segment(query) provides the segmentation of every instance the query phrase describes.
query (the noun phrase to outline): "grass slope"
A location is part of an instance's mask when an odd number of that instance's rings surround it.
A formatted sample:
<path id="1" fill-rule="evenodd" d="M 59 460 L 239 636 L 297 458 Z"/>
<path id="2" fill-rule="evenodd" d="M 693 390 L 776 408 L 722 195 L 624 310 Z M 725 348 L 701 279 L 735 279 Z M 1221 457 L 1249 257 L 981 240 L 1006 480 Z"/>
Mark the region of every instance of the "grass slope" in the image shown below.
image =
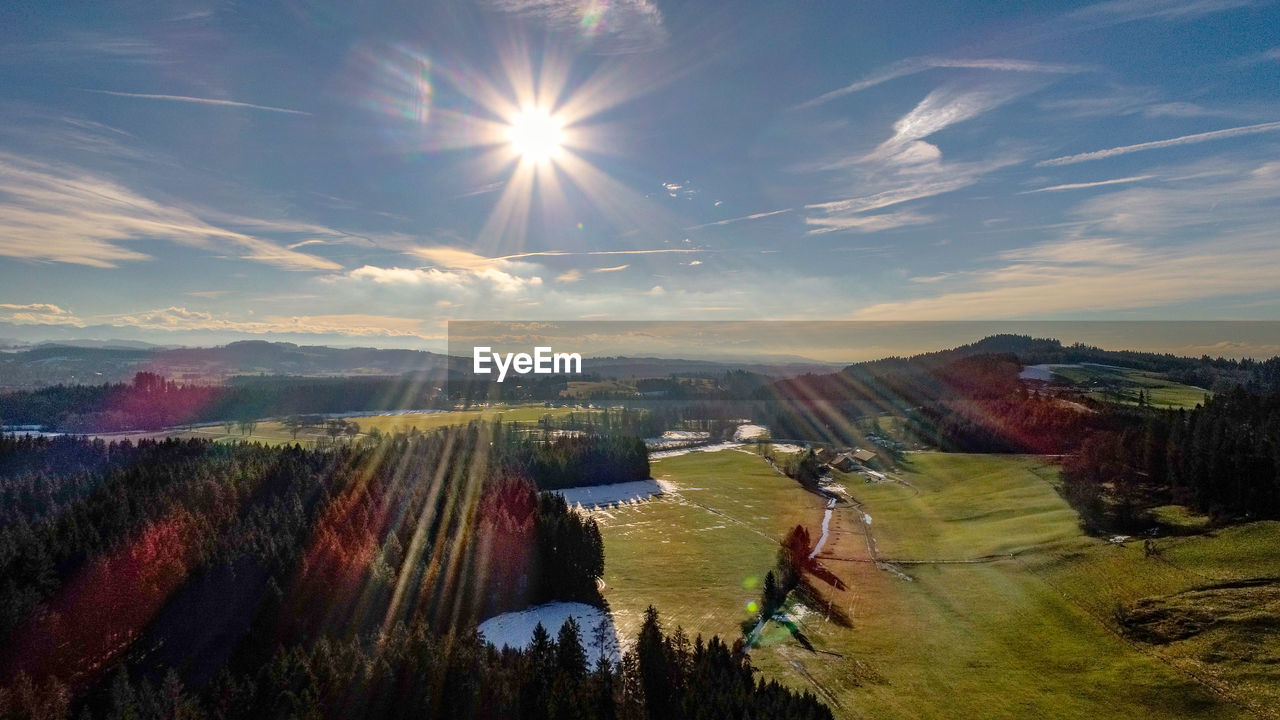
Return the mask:
<path id="1" fill-rule="evenodd" d="M 808 523 L 812 534 L 818 534 L 824 500 L 799 488 L 794 482 L 778 473 L 756 455 L 729 449 L 711 453 L 695 452 L 652 462 L 653 477 L 676 484 L 677 492 L 636 505 L 626 505 L 596 512 L 606 546 L 605 596 L 610 602 L 621 638 L 634 638 L 647 605 L 655 604 L 672 628 L 679 623 L 691 637 L 700 633 L 708 638 L 715 633 L 730 642 L 740 635 L 739 623 L 750 616 L 747 603 L 759 600 L 762 577 L 775 564 L 779 539 L 798 522 Z"/>
<path id="2" fill-rule="evenodd" d="M 766 675 L 818 692 L 840 718 L 1273 718 L 1278 677 L 1268 606 L 1251 613 L 1239 596 L 1227 603 L 1222 594 L 1176 595 L 1201 585 L 1236 578 L 1280 575 L 1280 524 L 1258 523 L 1204 535 L 1162 540 L 1160 557 L 1146 558 L 1140 543 L 1119 546 L 1080 534 L 1074 514 L 1055 493 L 1056 470 L 1044 458 L 914 453 L 899 483 L 867 484 L 858 475 L 838 478 L 855 501 L 837 507 L 822 562 L 850 586 L 844 592 L 822 585 L 806 605 L 793 596 L 791 615 L 813 649 L 808 651 L 780 624 L 770 623 L 752 657 Z M 817 536 L 823 502 L 776 474 L 758 457 L 730 450 L 655 462 L 654 473 L 682 488 L 676 496 L 603 514 L 609 602 L 619 615 L 622 637 L 633 636 L 638 614 L 650 601 L 659 607 L 667 625 L 692 631 L 731 633 L 759 589 L 746 585 L 772 565 L 773 538 L 800 520 Z M 1186 640 L 1155 647 L 1123 636 L 1113 614 L 1118 604 L 1172 595 L 1172 604 L 1209 597 L 1237 608 L 1232 620 Z M 908 559 L 886 571 L 873 562 L 873 547 L 881 558 Z"/>

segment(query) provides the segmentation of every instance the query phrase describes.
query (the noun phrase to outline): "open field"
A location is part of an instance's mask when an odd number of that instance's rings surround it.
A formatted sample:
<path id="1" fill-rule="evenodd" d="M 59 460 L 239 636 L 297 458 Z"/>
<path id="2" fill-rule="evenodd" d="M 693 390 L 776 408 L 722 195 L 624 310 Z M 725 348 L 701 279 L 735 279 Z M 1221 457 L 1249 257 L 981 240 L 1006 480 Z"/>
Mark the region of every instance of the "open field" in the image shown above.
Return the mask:
<path id="1" fill-rule="evenodd" d="M 478 419 L 493 420 L 501 418 L 504 422 L 535 423 L 544 416 L 563 417 L 572 413 L 586 414 L 591 410 L 568 407 L 547 408 L 540 404 L 500 406 L 441 412 L 374 415 L 343 418 L 358 425 L 361 433 L 367 433 L 374 429 L 384 433 L 406 432 L 412 429 L 427 431 L 453 425 L 462 425 Z M 131 439 L 172 437 L 212 439 L 217 442 L 248 440 L 273 445 L 300 443 L 307 445 L 328 437 L 324 430 L 319 428 L 306 428 L 297 433 L 296 438 L 282 422 L 275 420 L 265 420 L 258 423 L 251 435 L 242 434 L 237 427 L 229 432 L 221 425 L 153 432 L 119 433 L 103 436 L 114 439 Z"/>
<path id="2" fill-rule="evenodd" d="M 709 453 L 695 452 L 654 461 L 651 470 L 656 479 L 676 485 L 674 493 L 642 503 L 595 512 L 606 542 L 606 592 L 621 638 L 635 638 L 646 605 L 654 604 L 672 625 L 681 624 L 689 634 L 720 635 L 730 640 L 740 635 L 739 623 L 750 617 L 746 604 L 759 599 L 762 576 L 775 564 L 779 540 L 791 526 L 804 521 L 816 536 L 825 499 L 805 491 L 752 453 L 732 449 Z"/>
<path id="3" fill-rule="evenodd" d="M 867 484 L 859 475 L 836 478 L 852 499 L 839 505 L 831 521 L 831 537 L 818 558 L 850 587 L 842 592 L 822 584 L 807 607 L 793 594 L 789 614 L 813 650 L 806 649 L 780 623 L 770 623 L 752 657 L 764 672 L 794 687 L 815 690 L 842 718 L 1224 718 L 1275 717 L 1280 683 L 1280 607 L 1274 584 L 1250 585 L 1242 592 L 1219 586 L 1239 579 L 1280 577 L 1280 523 L 1256 523 L 1201 535 L 1158 540 L 1159 555 L 1147 558 L 1140 541 L 1119 545 L 1082 535 L 1073 512 L 1055 493 L 1056 468 L 1037 457 L 913 453 L 894 483 Z M 601 515 L 606 544 L 607 592 L 623 638 L 633 637 L 637 613 L 653 601 L 669 627 L 679 623 L 689 631 L 732 633 L 759 588 L 744 588 L 743 579 L 762 574 L 772 564 L 773 538 L 799 519 L 817 536 L 823 501 L 774 473 L 762 460 L 743 451 L 684 455 L 654 463 L 654 475 L 681 488 L 678 495 Z M 1161 645 L 1122 634 L 1115 609 L 1133 606 L 1144 598 L 1159 599 L 1159 611 L 1222 613 L 1204 632 Z"/>
<path id="4" fill-rule="evenodd" d="M 1206 395 L 1212 394 L 1208 390 L 1171 381 L 1157 373 L 1097 364 L 1048 365 L 1054 378 L 1088 389 L 1091 395 L 1098 399 L 1127 404 L 1136 404 L 1139 391 L 1145 392 L 1150 405 L 1163 408 L 1192 408 L 1203 402 Z"/>

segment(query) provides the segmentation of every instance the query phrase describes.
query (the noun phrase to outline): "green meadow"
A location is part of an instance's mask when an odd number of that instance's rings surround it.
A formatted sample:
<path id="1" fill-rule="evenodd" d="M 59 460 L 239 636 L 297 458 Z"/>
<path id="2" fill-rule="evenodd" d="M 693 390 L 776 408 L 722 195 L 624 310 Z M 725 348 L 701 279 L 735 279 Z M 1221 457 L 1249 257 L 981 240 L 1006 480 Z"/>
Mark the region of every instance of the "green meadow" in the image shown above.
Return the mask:
<path id="1" fill-rule="evenodd" d="M 1205 396 L 1213 394 L 1206 389 L 1174 382 L 1157 373 L 1125 368 L 1088 364 L 1058 366 L 1052 369 L 1052 374 L 1075 385 L 1090 388 L 1090 394 L 1099 399 L 1126 404 L 1136 404 L 1140 390 L 1145 394 L 1150 405 L 1163 408 L 1191 408 L 1203 403 Z"/>
<path id="2" fill-rule="evenodd" d="M 679 623 L 689 634 L 718 635 L 731 639 L 740 635 L 739 623 L 749 618 L 748 603 L 759 600 L 762 577 L 775 564 L 779 539 L 797 523 L 812 523 L 815 534 L 826 500 L 802 490 L 792 481 L 774 470 L 760 456 L 732 449 L 712 453 L 694 452 L 651 462 L 652 477 L 676 485 L 675 492 L 646 502 L 595 511 L 606 545 L 605 591 L 622 637 L 635 637 L 645 608 L 652 603 L 673 625 Z"/>
<path id="3" fill-rule="evenodd" d="M 796 632 L 771 621 L 751 656 L 765 675 L 819 694 L 840 718 L 1275 718 L 1280 684 L 1280 596 L 1273 581 L 1280 576 L 1280 523 L 1256 523 L 1157 541 L 1150 557 L 1139 540 L 1120 544 L 1083 535 L 1074 514 L 1055 491 L 1057 468 L 1044 457 L 913 453 L 891 482 L 869 484 L 857 474 L 836 477 L 845 492 L 831 520 L 831 536 L 818 558 L 849 587 L 841 591 L 815 581 L 816 593 L 788 603 Z M 653 501 L 598 512 L 606 545 L 606 594 L 624 637 L 632 637 L 644 606 L 655 604 L 669 629 L 679 624 L 690 634 L 736 636 L 748 602 L 758 598 L 758 578 L 773 565 L 777 538 L 799 521 L 817 538 L 825 501 L 779 475 L 757 455 L 732 450 L 670 457 L 653 463 L 653 476 L 676 485 L 675 493 Z M 1134 607 L 1159 620 L 1174 618 L 1174 630 L 1207 626 L 1203 631 L 1178 639 L 1150 643 L 1122 630 L 1121 619 Z M 1151 631 L 1176 633 L 1157 623 Z M 1201 625 L 1176 622 L 1185 615 Z"/>

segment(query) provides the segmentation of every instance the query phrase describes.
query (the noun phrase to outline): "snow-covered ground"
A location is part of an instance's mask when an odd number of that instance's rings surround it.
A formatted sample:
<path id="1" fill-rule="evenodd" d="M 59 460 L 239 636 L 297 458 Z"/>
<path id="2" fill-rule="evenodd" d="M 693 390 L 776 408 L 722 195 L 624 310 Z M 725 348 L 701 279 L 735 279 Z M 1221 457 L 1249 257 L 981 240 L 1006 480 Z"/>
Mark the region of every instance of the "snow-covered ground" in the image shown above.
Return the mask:
<path id="1" fill-rule="evenodd" d="M 645 443 L 650 450 L 657 449 L 679 447 L 705 441 L 710 437 L 710 433 L 703 431 L 667 430 L 660 437 L 646 438 Z"/>
<path id="2" fill-rule="evenodd" d="M 1055 368 L 1070 367 L 1070 365 L 1056 364 L 1041 364 L 1035 365 L 1025 366 L 1019 374 L 1019 378 L 1025 380 L 1033 380 L 1047 382 L 1052 380 L 1053 371 Z"/>
<path id="3" fill-rule="evenodd" d="M 524 610 L 505 613 L 486 620 L 477 627 L 486 640 L 498 647 L 526 648 L 530 643 L 536 625 L 540 622 L 554 640 L 562 625 L 572 616 L 578 623 L 589 663 L 593 664 L 602 655 L 616 663 L 621 661 L 621 652 L 616 629 L 612 618 L 606 611 L 584 603 L 568 602 L 553 602 Z"/>
<path id="4" fill-rule="evenodd" d="M 652 452 L 649 455 L 650 460 L 659 460 L 665 458 L 674 457 L 687 454 L 691 452 L 713 452 L 735 448 L 742 447 L 743 443 L 731 442 L 713 444 Z"/>
<path id="5" fill-rule="evenodd" d="M 593 486 L 567 488 L 553 491 L 562 495 L 570 506 L 580 506 L 588 509 L 622 503 L 638 502 L 663 493 L 672 491 L 674 487 L 669 483 L 651 478 L 644 480 Z"/>
<path id="6" fill-rule="evenodd" d="M 824 546 L 829 536 L 829 527 L 834 507 L 836 503 L 836 498 L 829 498 L 822 523 L 822 533 L 817 543 L 808 557 L 812 559 L 817 556 Z"/>
<path id="7" fill-rule="evenodd" d="M 734 436 L 734 440 L 739 441 L 759 438 L 768 434 L 767 428 L 758 425 L 750 424 L 742 424 L 736 430 Z"/>
<path id="8" fill-rule="evenodd" d="M 786 443 L 770 444 L 771 450 L 776 453 L 797 453 L 806 451 L 808 449 L 798 445 Z"/>

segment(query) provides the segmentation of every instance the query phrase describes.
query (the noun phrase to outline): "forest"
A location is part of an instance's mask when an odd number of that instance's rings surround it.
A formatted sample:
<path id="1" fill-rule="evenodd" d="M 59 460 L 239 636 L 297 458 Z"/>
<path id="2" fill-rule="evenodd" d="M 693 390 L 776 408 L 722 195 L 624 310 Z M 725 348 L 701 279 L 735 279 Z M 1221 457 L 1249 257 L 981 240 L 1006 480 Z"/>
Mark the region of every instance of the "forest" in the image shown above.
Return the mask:
<path id="1" fill-rule="evenodd" d="M 1091 433 L 1065 465 L 1063 476 L 1066 497 L 1081 511 L 1085 520 L 1099 527 L 1130 531 L 1146 530 L 1152 524 L 1143 511 L 1160 504 L 1183 504 L 1220 522 L 1280 517 L 1280 393 L 1257 394 L 1240 388 L 1214 397 L 1192 410 L 1149 410 L 1115 414 L 1118 427 Z"/>

